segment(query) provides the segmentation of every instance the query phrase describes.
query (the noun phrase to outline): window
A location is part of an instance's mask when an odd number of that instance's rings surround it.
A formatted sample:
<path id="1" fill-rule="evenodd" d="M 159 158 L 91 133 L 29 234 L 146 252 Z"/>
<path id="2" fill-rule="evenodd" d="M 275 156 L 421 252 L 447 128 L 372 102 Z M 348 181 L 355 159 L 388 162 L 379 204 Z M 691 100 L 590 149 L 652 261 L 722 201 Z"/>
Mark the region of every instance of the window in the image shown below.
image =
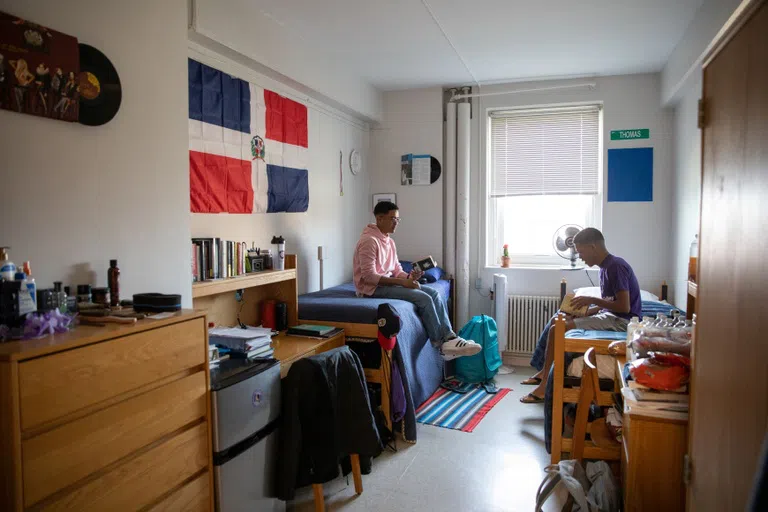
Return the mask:
<path id="1" fill-rule="evenodd" d="M 602 140 L 601 106 L 596 105 L 504 111 L 492 111 L 489 118 L 488 169 L 487 241 L 486 262 L 491 266 L 499 264 L 503 245 L 508 244 L 512 264 L 566 264 L 553 250 L 552 239 L 555 231 L 566 223 L 601 228 Z"/>

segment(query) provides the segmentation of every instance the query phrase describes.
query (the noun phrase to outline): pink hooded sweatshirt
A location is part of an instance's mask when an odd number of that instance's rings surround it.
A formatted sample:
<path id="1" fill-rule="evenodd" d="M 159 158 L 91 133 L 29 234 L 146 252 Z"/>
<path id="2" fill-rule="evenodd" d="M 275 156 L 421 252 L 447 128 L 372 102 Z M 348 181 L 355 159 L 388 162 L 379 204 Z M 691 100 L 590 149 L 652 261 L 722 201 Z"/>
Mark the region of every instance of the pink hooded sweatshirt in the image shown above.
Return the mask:
<path id="1" fill-rule="evenodd" d="M 382 233 L 375 224 L 369 224 L 363 231 L 356 247 L 353 262 L 353 277 L 356 290 L 359 295 L 371 296 L 377 287 L 381 277 L 407 278 L 408 274 L 403 269 L 398 260 L 396 246 L 394 240 L 387 234 Z"/>

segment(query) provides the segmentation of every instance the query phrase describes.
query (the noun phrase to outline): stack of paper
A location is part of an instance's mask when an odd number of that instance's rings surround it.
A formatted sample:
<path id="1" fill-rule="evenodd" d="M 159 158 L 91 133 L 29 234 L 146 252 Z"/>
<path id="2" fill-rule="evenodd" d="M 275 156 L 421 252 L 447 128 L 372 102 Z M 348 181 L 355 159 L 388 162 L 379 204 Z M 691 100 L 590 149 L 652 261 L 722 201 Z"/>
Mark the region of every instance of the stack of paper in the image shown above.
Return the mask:
<path id="1" fill-rule="evenodd" d="M 218 327 L 209 329 L 209 342 L 221 346 L 231 349 L 233 351 L 245 354 L 247 358 L 258 357 L 270 357 L 275 353 L 271 346 L 271 337 L 272 333 L 271 329 L 260 327 L 248 327 L 244 329 L 237 327 L 228 328 Z"/>

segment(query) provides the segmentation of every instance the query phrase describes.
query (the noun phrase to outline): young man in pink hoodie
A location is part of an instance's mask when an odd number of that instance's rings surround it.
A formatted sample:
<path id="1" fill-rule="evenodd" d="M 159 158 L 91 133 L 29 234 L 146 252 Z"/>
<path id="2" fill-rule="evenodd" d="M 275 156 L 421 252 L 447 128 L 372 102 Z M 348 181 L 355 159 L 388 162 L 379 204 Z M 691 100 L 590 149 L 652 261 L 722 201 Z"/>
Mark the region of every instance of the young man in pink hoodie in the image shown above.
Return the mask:
<path id="1" fill-rule="evenodd" d="M 379 202 L 374 209 L 376 224 L 370 224 L 364 229 L 356 248 L 353 260 L 354 283 L 358 296 L 405 300 L 414 304 L 433 345 L 440 347 L 441 352 L 446 360 L 477 354 L 481 349 L 480 345 L 470 340 L 465 340 L 457 336 L 452 328 L 445 304 L 435 289 L 429 287 L 421 288 L 418 281 L 422 273 L 413 271 L 409 274 L 405 272 L 399 262 L 394 241 L 389 235 L 395 232 L 400 220 L 398 207 L 393 202 Z"/>

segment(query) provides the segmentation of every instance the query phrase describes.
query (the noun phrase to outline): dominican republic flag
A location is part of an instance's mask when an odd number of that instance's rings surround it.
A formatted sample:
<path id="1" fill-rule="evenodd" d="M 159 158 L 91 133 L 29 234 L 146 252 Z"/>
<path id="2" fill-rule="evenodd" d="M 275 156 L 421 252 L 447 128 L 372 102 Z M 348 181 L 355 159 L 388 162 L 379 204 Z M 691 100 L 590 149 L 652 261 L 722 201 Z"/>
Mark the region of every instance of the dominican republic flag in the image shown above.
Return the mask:
<path id="1" fill-rule="evenodd" d="M 307 161 L 308 143 L 307 107 L 299 103 L 190 59 L 188 63 L 189 97 L 189 146 L 191 211 L 197 213 L 244 213 L 307 212 L 309 199 Z"/>

